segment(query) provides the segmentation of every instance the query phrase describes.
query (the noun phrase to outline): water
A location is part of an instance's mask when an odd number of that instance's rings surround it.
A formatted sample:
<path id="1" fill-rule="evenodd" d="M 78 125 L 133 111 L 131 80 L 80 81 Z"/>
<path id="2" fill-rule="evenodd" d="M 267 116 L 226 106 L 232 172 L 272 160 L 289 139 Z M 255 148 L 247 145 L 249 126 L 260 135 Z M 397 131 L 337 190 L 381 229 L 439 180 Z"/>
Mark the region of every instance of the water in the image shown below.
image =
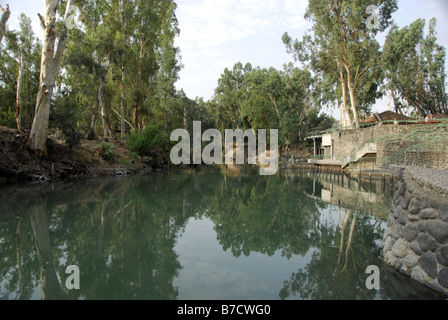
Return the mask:
<path id="1" fill-rule="evenodd" d="M 390 205 L 391 192 L 384 183 L 351 181 L 350 187 L 334 176 L 301 171 L 281 170 L 277 176 L 261 176 L 249 169 L 238 171 L 219 168 L 207 168 L 199 170 L 119 179 L 102 179 L 65 184 L 6 187 L 0 190 L 0 299 L 87 299 L 203 300 L 356 299 L 364 300 L 383 299 L 438 299 L 433 292 L 383 266 L 380 249 Z M 366 268 L 372 265 L 380 267 L 380 290 L 368 290 Z M 72 275 L 65 270 L 70 265 L 78 266 L 80 290 L 67 290 L 66 280 Z"/>

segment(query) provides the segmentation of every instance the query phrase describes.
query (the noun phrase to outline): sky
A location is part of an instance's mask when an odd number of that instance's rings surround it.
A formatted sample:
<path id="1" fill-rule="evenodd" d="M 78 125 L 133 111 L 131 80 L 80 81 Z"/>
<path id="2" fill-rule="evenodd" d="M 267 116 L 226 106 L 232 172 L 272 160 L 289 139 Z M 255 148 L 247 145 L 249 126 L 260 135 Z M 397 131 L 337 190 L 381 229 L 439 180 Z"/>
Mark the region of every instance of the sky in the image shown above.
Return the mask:
<path id="1" fill-rule="evenodd" d="M 225 68 L 232 68 L 237 62 L 250 63 L 254 67 L 282 69 L 284 64 L 294 61 L 292 56 L 287 53 L 281 38 L 286 31 L 293 38 L 301 39 L 310 25 L 304 18 L 308 0 L 176 0 L 178 7 L 176 13 L 181 32 L 175 43 L 181 52 L 183 68 L 180 74 L 180 79 L 176 84 L 176 88 L 184 90 L 189 98 L 201 97 L 205 100 L 211 99 L 219 79 Z M 438 42 L 448 49 L 448 0 L 399 0 L 399 9 L 392 17 L 399 27 L 405 27 L 419 18 L 430 19 L 434 17 L 438 19 Z M 10 4 L 12 14 L 9 24 L 9 29 L 18 29 L 18 17 L 22 12 L 32 18 L 34 31 L 39 37 L 41 29 L 36 13 L 43 13 L 43 0 L 0 0 L 1 5 Z M 374 106 L 373 112 L 381 112 L 387 110 L 388 99 L 383 99 Z M 386 32 L 377 36 L 380 44 L 384 43 Z M 327 110 L 338 119 L 338 112 Z M 300 63 L 295 66 L 301 67 Z"/>

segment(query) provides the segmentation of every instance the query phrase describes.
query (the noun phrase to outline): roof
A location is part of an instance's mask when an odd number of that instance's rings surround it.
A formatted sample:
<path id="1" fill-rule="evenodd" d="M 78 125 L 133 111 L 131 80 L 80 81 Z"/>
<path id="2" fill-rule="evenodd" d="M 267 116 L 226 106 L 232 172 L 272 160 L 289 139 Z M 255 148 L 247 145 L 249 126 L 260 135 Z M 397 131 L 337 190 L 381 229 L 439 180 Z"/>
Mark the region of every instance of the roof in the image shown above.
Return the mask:
<path id="1" fill-rule="evenodd" d="M 387 121 L 396 121 L 394 120 L 400 121 L 404 121 L 413 120 L 412 118 L 390 111 L 386 111 L 380 114 L 376 113 L 374 114 L 370 117 L 360 122 L 360 124 L 365 124 L 378 122 Z"/>

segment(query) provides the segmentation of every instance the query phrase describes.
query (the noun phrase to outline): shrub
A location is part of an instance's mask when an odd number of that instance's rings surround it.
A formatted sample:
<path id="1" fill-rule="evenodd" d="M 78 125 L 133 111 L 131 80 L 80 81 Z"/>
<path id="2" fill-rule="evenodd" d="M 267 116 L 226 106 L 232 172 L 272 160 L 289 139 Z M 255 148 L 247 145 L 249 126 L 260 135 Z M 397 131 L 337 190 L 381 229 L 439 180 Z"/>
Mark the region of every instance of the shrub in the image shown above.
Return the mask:
<path id="1" fill-rule="evenodd" d="M 57 105 L 52 108 L 50 115 L 50 121 L 53 127 L 60 130 L 67 146 L 71 148 L 78 147 L 83 136 L 79 131 L 77 123 L 79 119 L 77 118 L 79 117 L 76 111 L 77 109 L 75 102 L 71 102 L 67 99 L 60 98 Z"/>
<path id="2" fill-rule="evenodd" d="M 152 158 L 153 162 L 152 165 L 162 166 L 168 163 L 172 143 L 171 143 L 169 134 L 164 128 L 162 124 L 155 125 L 152 125 L 147 127 L 142 130 L 135 131 L 129 136 L 128 144 L 131 150 L 139 155 L 139 156 Z"/>
<path id="3" fill-rule="evenodd" d="M 115 147 L 109 143 L 103 142 L 100 145 L 101 149 L 100 151 L 100 155 L 103 159 L 107 161 L 111 161 L 115 158 L 115 154 L 114 151 Z"/>

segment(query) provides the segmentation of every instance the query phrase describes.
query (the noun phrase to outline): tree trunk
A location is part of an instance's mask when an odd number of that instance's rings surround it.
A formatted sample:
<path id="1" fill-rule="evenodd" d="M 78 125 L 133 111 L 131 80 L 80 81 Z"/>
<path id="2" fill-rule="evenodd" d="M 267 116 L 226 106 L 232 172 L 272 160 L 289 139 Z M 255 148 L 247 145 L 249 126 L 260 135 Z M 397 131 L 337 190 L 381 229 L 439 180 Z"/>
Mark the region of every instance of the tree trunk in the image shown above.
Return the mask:
<path id="1" fill-rule="evenodd" d="M 88 136 L 88 140 L 95 140 L 96 136 L 96 131 L 98 120 L 98 113 L 99 105 L 97 102 L 92 109 L 93 110 L 92 114 L 92 118 L 89 132 Z"/>
<path id="2" fill-rule="evenodd" d="M 105 90 L 105 86 L 107 71 L 108 68 L 106 68 L 103 74 L 100 79 L 100 85 L 98 93 L 98 103 L 100 110 L 101 114 L 102 122 L 104 137 L 107 138 L 112 138 L 113 136 L 107 119 L 106 106 L 104 95 Z"/>
<path id="3" fill-rule="evenodd" d="M 359 117 L 357 109 L 357 104 L 355 94 L 355 89 L 356 85 L 352 85 L 352 77 L 351 75 L 350 68 L 346 66 L 347 74 L 347 80 L 350 98 L 353 116 L 354 118 L 354 125 L 357 126 L 359 125 Z"/>
<path id="4" fill-rule="evenodd" d="M 29 140 L 29 147 L 37 152 L 42 156 L 47 156 L 46 142 L 48 134 L 48 130 L 50 110 L 50 106 L 53 94 L 56 78 L 59 73 L 62 59 L 66 47 L 67 39 L 67 28 L 65 28 L 65 33 L 59 40 L 57 50 L 55 44 L 57 36 L 56 33 L 56 14 L 59 2 L 58 0 L 45 0 L 45 19 L 39 15 L 44 30 L 44 34 L 41 63 L 40 82 L 36 103 L 35 114 Z M 73 5 L 73 0 L 68 0 L 67 7 L 64 18 L 64 26 L 66 26 L 67 19 L 70 13 L 70 9 Z"/>
<path id="5" fill-rule="evenodd" d="M 141 99 L 141 83 L 142 67 L 142 63 L 144 52 L 144 43 L 141 39 L 140 42 L 140 48 L 138 64 L 137 83 L 137 95 L 136 100 L 134 106 L 133 115 L 134 123 L 136 128 L 141 129 L 139 121 L 139 114 Z"/>
<path id="6" fill-rule="evenodd" d="M 347 101 L 347 84 L 346 79 L 344 73 L 344 71 L 340 65 L 339 60 L 338 63 L 338 67 L 340 76 L 340 80 L 342 89 L 342 105 L 343 111 L 346 121 L 346 125 L 349 126 L 353 126 L 353 122 L 351 116 L 349 107 Z"/>
<path id="7" fill-rule="evenodd" d="M 0 44 L 6 32 L 6 24 L 9 19 L 11 14 L 10 10 L 9 5 L 6 5 L 6 11 L 1 5 L 0 8 L 0 12 L 1 16 L 0 21 Z"/>
<path id="8" fill-rule="evenodd" d="M 22 131 L 21 120 L 21 94 L 23 79 L 23 68 L 24 70 L 23 63 L 23 45 L 21 42 L 20 47 L 19 70 L 17 83 L 16 102 L 16 122 L 18 131 L 20 132 Z"/>
<path id="9" fill-rule="evenodd" d="M 125 128 L 126 130 L 125 123 L 125 71 L 124 62 L 122 65 L 122 83 L 121 102 L 121 138 L 124 138 L 125 136 Z"/>
<path id="10" fill-rule="evenodd" d="M 122 60 L 121 71 L 122 73 L 121 88 L 122 89 L 121 94 L 121 138 L 125 138 L 125 131 L 126 127 L 125 120 L 125 80 L 126 74 L 125 63 L 125 59 L 126 37 L 126 22 L 124 16 L 124 12 L 127 7 L 127 3 L 123 6 L 123 0 L 119 0 L 119 8 L 121 20 L 122 34 L 122 54 L 121 56 Z"/>

